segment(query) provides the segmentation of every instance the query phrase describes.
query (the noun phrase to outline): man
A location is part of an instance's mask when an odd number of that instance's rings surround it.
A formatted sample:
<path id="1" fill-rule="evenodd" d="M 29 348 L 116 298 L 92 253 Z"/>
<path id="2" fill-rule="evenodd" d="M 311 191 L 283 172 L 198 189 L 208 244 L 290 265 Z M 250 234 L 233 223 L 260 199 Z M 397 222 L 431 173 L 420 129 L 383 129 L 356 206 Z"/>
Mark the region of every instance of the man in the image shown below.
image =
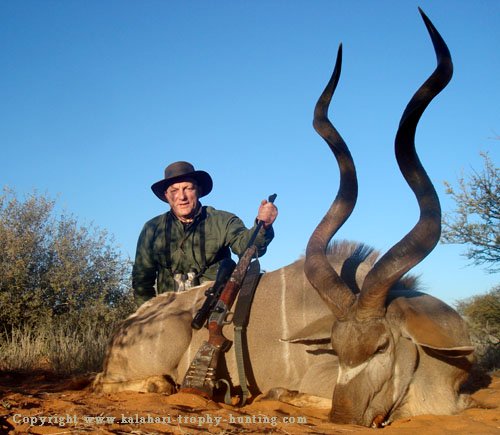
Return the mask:
<path id="1" fill-rule="evenodd" d="M 205 171 L 195 170 L 192 164 L 180 160 L 166 167 L 163 179 L 153 184 L 151 188 L 157 197 L 170 205 L 170 211 L 152 219 L 145 224 L 139 237 L 132 277 L 135 300 L 140 304 L 160 293 L 171 291 L 183 291 L 204 281 L 215 279 L 219 263 L 225 258 L 230 257 L 231 251 L 239 256 L 243 254 L 258 221 L 262 221 L 263 225 L 255 240 L 259 256 L 263 256 L 274 235 L 272 225 L 277 216 L 277 208 L 265 199 L 261 203 L 254 228 L 247 229 L 239 218 L 233 214 L 202 205 L 199 200 L 211 192 L 213 183 L 209 174 Z"/>

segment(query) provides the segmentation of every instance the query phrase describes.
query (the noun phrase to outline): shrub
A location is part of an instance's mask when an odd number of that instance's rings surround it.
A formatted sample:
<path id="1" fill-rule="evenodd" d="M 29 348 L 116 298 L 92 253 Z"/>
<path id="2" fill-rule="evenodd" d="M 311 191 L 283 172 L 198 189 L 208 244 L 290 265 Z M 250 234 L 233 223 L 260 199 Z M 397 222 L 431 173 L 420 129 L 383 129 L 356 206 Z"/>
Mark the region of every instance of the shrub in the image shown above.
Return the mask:
<path id="1" fill-rule="evenodd" d="M 14 192 L 6 189 L 0 197 L 0 291 L 0 323 L 5 331 L 15 327 L 24 327 L 47 322 L 76 320 L 93 323 L 103 322 L 108 323 L 122 317 L 133 308 L 130 285 L 130 264 L 113 245 L 114 241 L 106 232 L 91 225 L 81 226 L 73 216 L 65 214 L 56 217 L 54 211 L 55 202 L 43 195 L 31 194 L 23 201 L 19 201 Z"/>
<path id="2" fill-rule="evenodd" d="M 95 370 L 102 360 L 106 343 L 114 325 L 133 311 L 135 306 L 130 285 L 131 262 L 123 257 L 114 244 L 114 240 L 107 232 L 92 225 L 80 225 L 73 216 L 65 213 L 56 216 L 54 200 L 34 192 L 21 201 L 13 191 L 5 188 L 0 196 L 0 299 L 0 369 L 19 369 L 30 370 L 36 366 L 50 364 L 54 370 L 66 373 L 85 370 Z"/>
<path id="3" fill-rule="evenodd" d="M 500 286 L 496 286 L 486 294 L 471 297 L 457 303 L 457 310 L 466 320 L 469 326 L 471 335 L 471 339 L 476 348 L 476 354 L 478 357 L 478 364 L 486 370 L 491 371 L 500 368 Z"/>

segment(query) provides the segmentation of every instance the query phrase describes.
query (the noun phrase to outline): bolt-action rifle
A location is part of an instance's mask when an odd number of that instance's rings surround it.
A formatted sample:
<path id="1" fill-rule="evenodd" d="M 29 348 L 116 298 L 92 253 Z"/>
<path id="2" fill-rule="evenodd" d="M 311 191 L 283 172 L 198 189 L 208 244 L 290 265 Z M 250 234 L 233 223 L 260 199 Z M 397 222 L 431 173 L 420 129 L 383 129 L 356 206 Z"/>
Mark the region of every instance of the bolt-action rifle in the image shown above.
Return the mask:
<path id="1" fill-rule="evenodd" d="M 194 393 L 211 399 L 216 382 L 215 378 L 219 355 L 230 348 L 231 343 L 222 333 L 223 326 L 229 323 L 227 317 L 245 278 L 252 259 L 256 254 L 257 248 L 253 243 L 264 222 L 259 221 L 243 255 L 236 266 L 209 315 L 208 324 L 209 338 L 200 347 L 185 375 L 180 391 Z M 199 317 L 194 326 L 205 323 L 200 310 L 195 317 Z M 276 194 L 269 196 L 269 202 L 274 202 Z M 204 306 L 209 304 L 206 300 Z"/>

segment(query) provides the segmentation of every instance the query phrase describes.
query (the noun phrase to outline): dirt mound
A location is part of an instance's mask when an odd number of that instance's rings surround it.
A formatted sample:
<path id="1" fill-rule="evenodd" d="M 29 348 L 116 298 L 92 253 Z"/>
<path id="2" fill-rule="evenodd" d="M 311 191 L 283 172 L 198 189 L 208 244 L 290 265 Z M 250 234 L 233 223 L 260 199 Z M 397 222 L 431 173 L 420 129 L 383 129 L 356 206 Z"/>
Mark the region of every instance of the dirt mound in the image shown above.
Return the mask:
<path id="1" fill-rule="evenodd" d="M 114 394 L 92 394 L 89 388 L 90 378 L 60 379 L 50 374 L 34 373 L 28 376 L 3 372 L 0 376 L 0 434 L 75 434 L 82 433 L 105 434 L 196 434 L 201 433 L 247 434 L 258 433 L 307 434 L 342 434 L 373 433 L 373 429 L 350 425 L 338 425 L 327 422 L 328 410 L 301 408 L 274 401 L 256 401 L 242 408 L 217 403 L 189 394 L 177 394 L 170 396 L 153 393 L 137 393 L 125 392 Z M 384 434 L 412 434 L 425 431 L 425 435 L 442 434 L 500 434 L 500 411 L 497 407 L 500 402 L 500 372 L 484 382 L 485 386 L 472 395 L 479 405 L 454 416 L 434 416 L 426 415 L 396 421 L 382 430 Z"/>

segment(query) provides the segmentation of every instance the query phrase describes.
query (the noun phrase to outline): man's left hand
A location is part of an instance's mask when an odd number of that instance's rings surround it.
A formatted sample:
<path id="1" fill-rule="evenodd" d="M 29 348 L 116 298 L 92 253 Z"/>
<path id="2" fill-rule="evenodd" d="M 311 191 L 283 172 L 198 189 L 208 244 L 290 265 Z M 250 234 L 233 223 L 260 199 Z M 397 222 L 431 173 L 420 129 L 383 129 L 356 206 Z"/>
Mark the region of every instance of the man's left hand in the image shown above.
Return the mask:
<path id="1" fill-rule="evenodd" d="M 278 213 L 277 207 L 272 203 L 266 200 L 262 200 L 259 208 L 258 213 L 257 220 L 263 222 L 263 225 L 266 229 L 271 226 L 277 217 Z"/>

